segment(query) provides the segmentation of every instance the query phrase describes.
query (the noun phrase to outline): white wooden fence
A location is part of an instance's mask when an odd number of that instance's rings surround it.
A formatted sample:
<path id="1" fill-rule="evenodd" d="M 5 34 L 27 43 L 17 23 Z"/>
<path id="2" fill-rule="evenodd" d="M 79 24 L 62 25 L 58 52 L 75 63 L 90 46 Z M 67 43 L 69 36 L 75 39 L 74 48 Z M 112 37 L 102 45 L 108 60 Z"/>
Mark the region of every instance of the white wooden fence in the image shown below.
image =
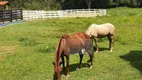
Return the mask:
<path id="1" fill-rule="evenodd" d="M 47 11 L 39 10 L 41 11 L 37 10 L 23 10 L 23 19 L 26 20 L 36 20 L 40 19 L 53 18 L 59 18 L 74 17 L 91 17 L 98 16 L 102 16 L 106 15 L 106 9 L 75 9 L 71 10 L 63 10 L 51 11 Z"/>

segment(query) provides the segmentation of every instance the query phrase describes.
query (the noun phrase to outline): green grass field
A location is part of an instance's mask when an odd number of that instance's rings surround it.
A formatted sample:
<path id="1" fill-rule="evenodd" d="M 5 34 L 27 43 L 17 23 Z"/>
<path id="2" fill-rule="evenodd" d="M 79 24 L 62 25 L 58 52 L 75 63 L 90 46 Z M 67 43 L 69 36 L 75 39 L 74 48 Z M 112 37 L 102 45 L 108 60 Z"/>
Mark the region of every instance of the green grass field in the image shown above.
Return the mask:
<path id="1" fill-rule="evenodd" d="M 79 61 L 79 57 L 78 54 L 72 55 L 70 57 L 70 69 L 71 71 L 70 80 L 142 80 L 142 8 L 114 8 L 112 9 L 108 9 L 107 12 L 108 16 L 101 17 L 87 18 L 78 18 L 56 19 L 52 19 L 33 21 L 27 21 L 23 23 L 12 25 L 7 26 L 3 28 L 0 28 L 0 80 L 53 80 L 53 66 L 52 61 L 54 60 L 55 48 L 60 38 L 64 34 L 72 34 L 76 32 L 85 32 L 91 23 L 95 23 L 99 24 L 108 22 L 113 24 L 115 26 L 116 30 L 115 43 L 113 52 L 109 52 L 108 47 L 108 42 L 107 38 L 99 39 L 99 46 L 100 50 L 99 53 L 95 53 L 94 58 L 94 63 L 92 71 L 86 65 L 86 61 L 90 58 L 86 54 L 83 59 L 82 68 L 78 71 L 75 70 Z M 65 80 L 65 75 L 62 75 L 62 80 Z"/>

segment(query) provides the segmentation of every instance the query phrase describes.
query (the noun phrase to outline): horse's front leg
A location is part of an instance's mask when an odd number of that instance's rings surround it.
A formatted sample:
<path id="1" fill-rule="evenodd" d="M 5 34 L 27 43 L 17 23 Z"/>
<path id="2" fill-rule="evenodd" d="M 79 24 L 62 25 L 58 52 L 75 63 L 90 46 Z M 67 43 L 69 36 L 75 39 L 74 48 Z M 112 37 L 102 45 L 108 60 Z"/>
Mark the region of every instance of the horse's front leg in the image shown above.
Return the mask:
<path id="1" fill-rule="evenodd" d="M 68 79 L 70 77 L 70 73 L 69 64 L 69 55 L 66 55 L 66 61 L 67 73 L 66 79 Z"/>
<path id="2" fill-rule="evenodd" d="M 80 59 L 79 65 L 78 65 L 77 69 L 78 71 L 81 67 L 82 60 L 83 58 L 83 54 L 79 53 Z"/>
<path id="3" fill-rule="evenodd" d="M 65 66 L 64 55 L 62 54 L 61 56 L 63 68 L 63 72 L 65 72 Z"/>
<path id="4" fill-rule="evenodd" d="M 96 54 L 99 50 L 97 41 L 98 40 L 94 38 L 96 49 Z"/>

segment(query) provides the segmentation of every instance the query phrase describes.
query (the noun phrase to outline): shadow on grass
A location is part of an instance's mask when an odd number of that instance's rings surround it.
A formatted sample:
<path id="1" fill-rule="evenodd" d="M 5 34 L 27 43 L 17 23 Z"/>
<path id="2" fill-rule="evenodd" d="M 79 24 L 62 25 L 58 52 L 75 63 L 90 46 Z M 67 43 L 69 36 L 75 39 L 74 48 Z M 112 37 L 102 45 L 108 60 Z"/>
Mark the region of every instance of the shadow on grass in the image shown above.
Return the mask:
<path id="1" fill-rule="evenodd" d="M 103 51 L 108 50 L 109 52 L 109 48 L 99 48 L 99 51 Z"/>
<path id="2" fill-rule="evenodd" d="M 69 69 L 70 67 L 70 72 L 78 71 L 77 68 L 79 64 L 80 63 L 76 63 L 74 64 L 70 64 Z M 86 63 L 82 63 L 81 66 L 80 70 L 83 68 L 88 67 L 88 70 L 89 68 L 90 70 L 89 65 L 86 61 Z M 66 68 L 65 72 L 63 71 L 62 70 L 62 74 L 66 75 L 67 71 L 66 67 L 65 70 Z"/>
<path id="3" fill-rule="evenodd" d="M 77 71 L 79 70 L 76 70 L 79 64 L 80 63 L 76 63 L 74 64 L 70 64 L 69 68 L 70 66 L 70 72 Z M 83 68 L 88 67 L 88 70 L 89 68 L 90 70 L 89 65 L 88 63 L 82 63 L 81 66 L 80 71 L 82 67 Z M 66 75 L 67 71 L 67 69 L 65 67 L 66 70 L 61 72 L 61 75 Z M 57 80 L 56 74 L 53 74 L 53 80 Z"/>
<path id="4" fill-rule="evenodd" d="M 109 48 L 99 48 L 99 51 L 103 51 L 108 50 L 109 52 Z M 94 45 L 93 49 L 94 47 L 94 51 L 96 51 L 96 47 Z"/>
<path id="5" fill-rule="evenodd" d="M 131 51 L 127 54 L 119 57 L 127 61 L 129 61 L 132 66 L 140 71 L 141 75 L 142 73 L 142 51 Z"/>
<path id="6" fill-rule="evenodd" d="M 80 63 L 75 63 L 77 64 L 70 64 L 70 72 L 76 71 L 78 70 L 76 70 L 79 64 Z M 82 68 L 86 68 L 87 66 L 89 70 L 89 65 L 86 61 L 86 63 L 82 63 L 81 66 L 80 71 L 81 69 Z"/>

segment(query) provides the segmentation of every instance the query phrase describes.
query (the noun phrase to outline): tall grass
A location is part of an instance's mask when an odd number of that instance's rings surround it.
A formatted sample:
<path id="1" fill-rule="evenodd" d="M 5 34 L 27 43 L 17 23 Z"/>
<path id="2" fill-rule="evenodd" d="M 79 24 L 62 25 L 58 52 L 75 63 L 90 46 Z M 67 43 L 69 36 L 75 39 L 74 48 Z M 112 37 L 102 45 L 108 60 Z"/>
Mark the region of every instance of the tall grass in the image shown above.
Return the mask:
<path id="1" fill-rule="evenodd" d="M 0 29 L 0 80 L 52 80 L 53 78 L 53 67 L 52 62 L 54 59 L 55 49 L 58 42 L 60 38 L 63 34 L 72 34 L 76 32 L 85 32 L 89 25 L 93 23 L 99 24 L 108 22 L 113 24 L 115 26 L 116 30 L 115 42 L 114 49 L 112 53 L 111 53 L 105 48 L 108 48 L 108 42 L 107 38 L 99 39 L 99 44 L 100 52 L 96 54 L 95 52 L 94 61 L 94 65 L 92 70 L 91 70 L 86 66 L 86 62 L 89 58 L 87 54 L 84 56 L 82 68 L 78 71 L 75 70 L 79 61 L 79 57 L 77 54 L 73 55 L 70 56 L 70 65 L 71 75 L 70 79 L 73 80 L 141 80 L 142 78 L 142 71 L 141 67 L 142 65 L 141 63 L 142 59 L 139 57 L 142 57 L 142 31 L 142 9 L 140 8 L 111 8 L 113 9 L 108 9 L 107 16 L 102 17 L 84 18 L 80 18 L 52 19 L 33 21 L 26 21 L 23 23 L 18 24 L 14 25 L 10 25 L 6 27 Z M 62 75 L 62 80 L 64 80 L 66 75 Z"/>

